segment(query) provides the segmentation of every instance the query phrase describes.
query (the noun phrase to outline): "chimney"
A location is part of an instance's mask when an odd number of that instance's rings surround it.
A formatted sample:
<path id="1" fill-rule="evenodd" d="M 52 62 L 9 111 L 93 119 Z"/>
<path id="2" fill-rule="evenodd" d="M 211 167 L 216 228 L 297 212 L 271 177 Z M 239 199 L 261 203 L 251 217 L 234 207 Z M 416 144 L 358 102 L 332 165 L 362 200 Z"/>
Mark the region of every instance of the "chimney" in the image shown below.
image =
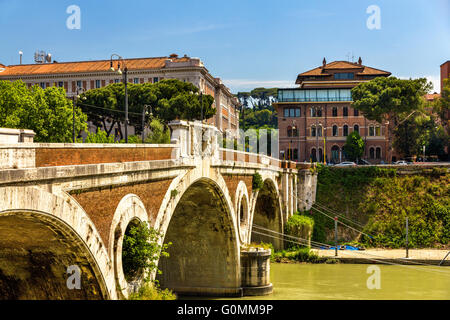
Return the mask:
<path id="1" fill-rule="evenodd" d="M 327 63 L 326 59 L 324 56 L 323 63 L 323 68 L 325 68 Z"/>
<path id="2" fill-rule="evenodd" d="M 174 59 L 178 58 L 178 55 L 174 53 L 170 55 L 169 58 Z"/>
<path id="3" fill-rule="evenodd" d="M 363 58 L 359 57 L 358 64 L 359 65 L 361 66 L 362 64 L 362 59 Z"/>

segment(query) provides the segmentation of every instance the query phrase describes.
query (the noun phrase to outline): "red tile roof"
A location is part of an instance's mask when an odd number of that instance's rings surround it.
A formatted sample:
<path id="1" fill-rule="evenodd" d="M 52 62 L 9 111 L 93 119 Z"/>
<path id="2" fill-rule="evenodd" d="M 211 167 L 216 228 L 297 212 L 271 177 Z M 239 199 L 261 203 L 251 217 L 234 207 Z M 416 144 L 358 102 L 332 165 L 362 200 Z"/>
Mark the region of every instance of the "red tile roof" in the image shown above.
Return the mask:
<path id="1" fill-rule="evenodd" d="M 434 101 L 436 99 L 440 98 L 441 96 L 440 94 L 434 93 L 432 94 L 427 94 L 425 95 L 425 99 L 428 101 Z"/>
<path id="2" fill-rule="evenodd" d="M 110 67 L 110 60 L 99 60 L 97 61 L 63 62 L 43 64 L 13 65 L 11 66 L 6 66 L 4 71 L 0 73 L 0 77 L 8 76 L 29 75 L 56 74 L 91 72 L 97 72 L 108 71 Z M 165 67 L 165 61 L 170 57 L 158 57 L 156 58 L 146 58 L 124 59 L 125 63 L 129 70 L 157 69 Z M 185 62 L 189 61 L 190 57 L 184 57 L 180 58 L 169 58 L 174 62 Z M 117 62 L 115 59 L 114 66 L 117 69 Z M 122 64 L 122 70 L 124 67 Z"/>
<path id="3" fill-rule="evenodd" d="M 344 61 L 335 61 L 327 64 L 323 67 L 319 67 L 300 74 L 299 73 L 299 77 L 306 76 L 327 76 L 331 75 L 325 71 L 330 70 L 349 69 L 362 70 L 357 74 L 362 75 L 391 75 L 391 73 L 386 71 L 381 70 L 369 67 L 355 63 Z"/>

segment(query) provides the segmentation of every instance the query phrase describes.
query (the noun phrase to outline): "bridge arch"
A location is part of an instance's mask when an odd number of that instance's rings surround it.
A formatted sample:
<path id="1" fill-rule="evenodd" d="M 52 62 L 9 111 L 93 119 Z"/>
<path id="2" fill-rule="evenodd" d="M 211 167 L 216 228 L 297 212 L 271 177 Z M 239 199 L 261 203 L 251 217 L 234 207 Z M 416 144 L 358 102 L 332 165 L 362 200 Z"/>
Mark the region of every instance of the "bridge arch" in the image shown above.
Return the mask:
<path id="1" fill-rule="evenodd" d="M 264 231 L 262 228 L 268 229 L 279 233 L 283 233 L 283 224 L 284 226 L 281 202 L 277 184 L 272 177 L 263 177 L 264 181 L 263 187 L 255 192 L 253 193 L 252 210 L 251 235 L 251 242 L 261 243 L 260 242 L 273 244 L 275 249 L 283 249 L 283 241 L 279 239 L 277 234 Z M 270 234 L 272 236 L 263 235 L 260 233 Z"/>
<path id="2" fill-rule="evenodd" d="M 39 300 L 80 299 L 116 299 L 112 269 L 106 249 L 93 223 L 75 200 L 66 194 L 55 195 L 38 188 L 30 187 L 8 187 L 0 189 L 0 299 L 35 299 Z M 80 286 L 78 290 L 75 273 L 67 269 L 72 266 L 80 272 Z M 68 283 L 74 285 L 69 288 Z"/>
<path id="3" fill-rule="evenodd" d="M 174 198 L 173 210 L 170 215 L 170 220 L 167 215 L 161 222 L 160 229 L 165 235 L 164 243 L 172 243 L 168 250 L 170 258 L 160 258 L 159 267 L 163 274 L 156 276 L 162 287 L 169 288 L 182 295 L 235 296 L 240 296 L 242 291 L 240 280 L 240 244 L 236 224 L 236 218 L 225 183 L 220 175 L 213 177 L 199 177 L 194 180 L 190 172 L 184 178 L 193 182 L 176 195 L 169 190 Z"/>
<path id="4" fill-rule="evenodd" d="M 130 292 L 134 290 L 137 284 L 138 283 L 129 283 L 126 279 L 123 269 L 122 262 L 122 249 L 124 236 L 128 227 L 132 224 L 138 222 L 149 222 L 148 215 L 145 206 L 139 197 L 133 194 L 129 194 L 120 201 L 114 214 L 110 229 L 109 250 L 114 268 L 114 273 L 117 291 L 119 297 L 128 298 Z"/>
<path id="5" fill-rule="evenodd" d="M 236 189 L 235 202 L 234 206 L 238 223 L 239 234 L 241 243 L 249 243 L 250 209 L 250 204 L 248 192 L 245 182 L 240 181 Z"/>

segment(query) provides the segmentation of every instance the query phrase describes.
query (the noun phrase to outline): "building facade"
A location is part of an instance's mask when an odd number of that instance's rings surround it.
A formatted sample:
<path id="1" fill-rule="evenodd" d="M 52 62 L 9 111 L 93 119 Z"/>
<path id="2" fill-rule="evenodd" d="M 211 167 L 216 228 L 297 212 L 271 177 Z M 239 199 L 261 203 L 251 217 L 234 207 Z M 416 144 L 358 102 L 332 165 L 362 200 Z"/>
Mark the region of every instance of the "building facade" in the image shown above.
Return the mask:
<path id="1" fill-rule="evenodd" d="M 222 132 L 229 131 L 235 134 L 239 129 L 239 102 L 221 80 L 212 76 L 199 58 L 192 58 L 187 56 L 181 57 L 173 54 L 167 57 L 125 59 L 125 63 L 128 70 L 128 81 L 135 84 L 154 83 L 166 79 L 176 79 L 191 83 L 198 87 L 203 94 L 208 94 L 214 97 L 214 106 L 217 110 L 217 114 L 206 123 L 214 125 Z M 97 60 L 99 61 L 58 62 L 37 64 L 4 66 L 0 63 L 0 80 L 22 80 L 30 87 L 37 84 L 43 88 L 53 86 L 64 87 L 69 98 L 77 95 L 77 88 L 81 88 L 81 92 L 106 86 L 113 83 L 118 83 L 122 81 L 122 76 L 110 71 L 110 60 Z"/>
<path id="2" fill-rule="evenodd" d="M 392 73 L 362 65 L 361 57 L 358 62 L 335 61 L 328 64 L 324 58 L 322 66 L 303 73 L 299 74 L 296 83 L 298 88 L 278 89 L 278 102 L 274 105 L 278 113 L 279 142 L 280 158 L 301 162 L 305 161 L 339 163 L 346 159 L 343 149 L 348 135 L 357 130 L 365 142 L 365 153 L 363 158 L 372 163 L 390 162 L 388 151 L 388 125 L 369 120 L 352 107 L 351 89 L 360 83 L 379 77 L 388 77 Z"/>

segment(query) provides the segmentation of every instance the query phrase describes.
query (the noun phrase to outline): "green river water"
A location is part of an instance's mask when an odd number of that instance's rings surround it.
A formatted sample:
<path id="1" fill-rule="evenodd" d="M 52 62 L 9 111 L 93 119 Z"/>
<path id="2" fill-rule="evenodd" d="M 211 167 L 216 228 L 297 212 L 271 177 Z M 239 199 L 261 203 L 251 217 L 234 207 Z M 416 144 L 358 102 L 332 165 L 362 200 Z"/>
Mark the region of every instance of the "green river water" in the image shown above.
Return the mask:
<path id="1" fill-rule="evenodd" d="M 338 264 L 287 264 L 271 263 L 271 278 L 274 288 L 274 294 L 263 297 L 246 297 L 242 299 L 304 300 L 364 299 L 368 300 L 377 299 L 375 300 L 429 299 L 450 300 L 450 267 L 437 267 L 377 265 L 380 269 L 380 279 L 381 289 L 368 289 L 367 280 L 372 275 L 367 273 L 368 265 Z"/>

